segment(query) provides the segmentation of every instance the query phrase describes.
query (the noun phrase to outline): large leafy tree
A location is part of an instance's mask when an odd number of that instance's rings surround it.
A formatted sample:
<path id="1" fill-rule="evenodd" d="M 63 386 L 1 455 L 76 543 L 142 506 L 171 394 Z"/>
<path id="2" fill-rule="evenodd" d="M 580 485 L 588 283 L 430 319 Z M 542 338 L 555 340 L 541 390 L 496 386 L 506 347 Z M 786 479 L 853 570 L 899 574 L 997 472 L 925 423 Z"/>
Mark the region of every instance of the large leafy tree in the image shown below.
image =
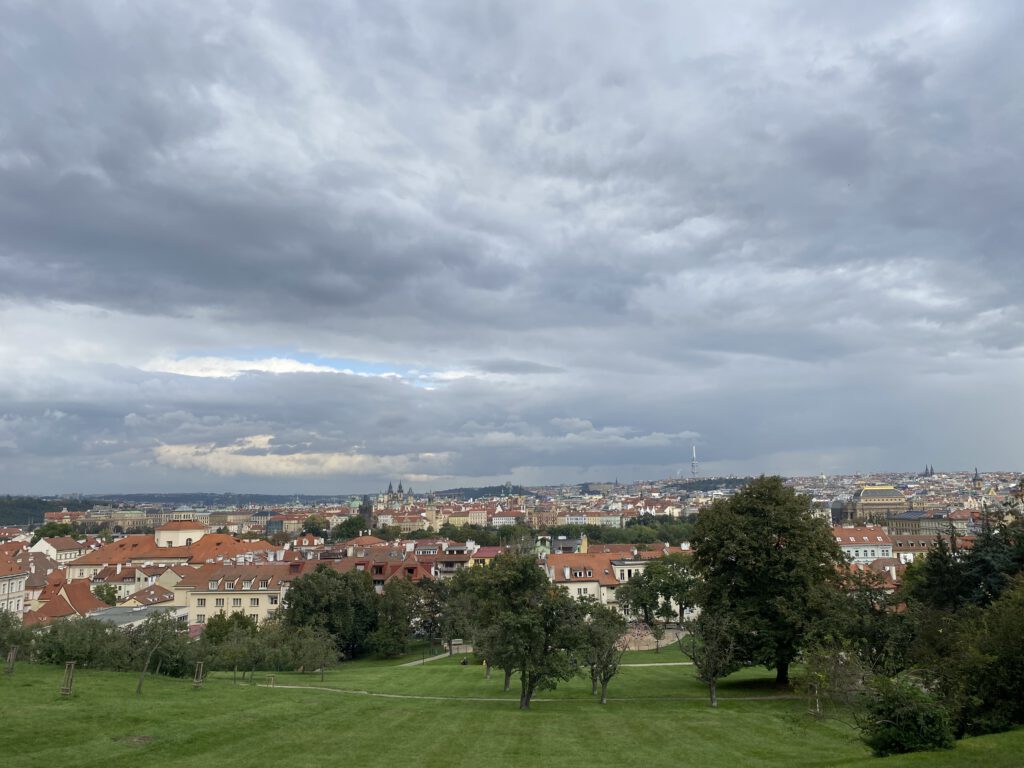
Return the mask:
<path id="1" fill-rule="evenodd" d="M 412 624 L 419 598 L 418 587 L 409 580 L 396 578 L 387 583 L 379 601 L 378 627 L 371 634 L 368 641 L 370 646 L 377 655 L 385 658 L 399 656 L 407 650 Z"/>
<path id="2" fill-rule="evenodd" d="M 584 622 L 582 632 L 582 652 L 585 663 L 589 667 L 593 694 L 597 694 L 600 686 L 600 704 L 607 704 L 607 688 L 610 681 L 618 673 L 625 646 L 622 640 L 627 628 L 627 622 L 619 612 L 607 606 L 593 601 L 583 604 Z"/>
<path id="3" fill-rule="evenodd" d="M 789 685 L 789 666 L 797 656 L 807 634 L 827 612 L 835 592 L 843 556 L 827 524 L 811 515 L 810 498 L 795 493 L 778 477 L 759 477 L 728 499 L 718 501 L 700 515 L 694 531 L 694 567 L 702 582 L 702 606 L 734 622 L 741 632 L 736 655 L 745 663 L 760 664 L 776 670 L 776 685 Z"/>
<path id="4" fill-rule="evenodd" d="M 283 615 L 285 623 L 294 627 L 304 626 L 323 629 L 335 639 L 339 653 L 351 658 L 367 650 L 370 635 L 376 629 L 378 618 L 378 597 L 374 590 L 370 576 L 364 572 L 352 571 L 342 574 L 321 563 L 313 572 L 294 579 L 287 593 Z"/>
<path id="5" fill-rule="evenodd" d="M 520 708 L 529 709 L 535 691 L 555 687 L 558 681 L 571 678 L 578 669 L 582 642 L 583 614 L 581 608 L 566 592 L 549 581 L 532 556 L 506 554 L 498 557 L 485 568 L 466 569 L 453 586 L 453 599 L 461 601 L 469 620 L 475 649 L 487 662 L 504 670 L 506 691 L 514 672 L 520 673 Z"/>

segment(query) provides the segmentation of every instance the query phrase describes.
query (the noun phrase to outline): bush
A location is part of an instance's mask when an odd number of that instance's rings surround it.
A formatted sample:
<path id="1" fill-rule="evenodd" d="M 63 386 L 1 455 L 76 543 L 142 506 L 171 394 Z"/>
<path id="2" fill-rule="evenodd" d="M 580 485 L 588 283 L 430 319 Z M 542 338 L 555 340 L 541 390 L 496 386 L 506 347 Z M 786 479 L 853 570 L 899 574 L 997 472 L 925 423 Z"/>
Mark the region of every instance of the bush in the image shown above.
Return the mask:
<path id="1" fill-rule="evenodd" d="M 954 737 L 949 715 L 937 699 L 915 682 L 904 678 L 887 679 L 882 678 L 873 685 L 875 695 L 869 706 L 861 726 L 863 739 L 877 756 L 937 749 L 948 749 L 953 747 Z"/>

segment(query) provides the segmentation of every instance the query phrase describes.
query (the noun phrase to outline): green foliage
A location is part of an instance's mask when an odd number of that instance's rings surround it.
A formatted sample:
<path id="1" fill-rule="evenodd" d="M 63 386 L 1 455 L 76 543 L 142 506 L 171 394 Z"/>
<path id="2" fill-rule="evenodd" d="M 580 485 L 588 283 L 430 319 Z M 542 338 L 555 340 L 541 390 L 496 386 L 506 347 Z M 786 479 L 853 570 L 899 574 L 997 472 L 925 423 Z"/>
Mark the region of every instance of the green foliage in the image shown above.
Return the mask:
<path id="1" fill-rule="evenodd" d="M 13 525 L 30 525 L 43 522 L 45 512 L 66 508 L 70 511 L 82 511 L 92 506 L 94 500 L 86 499 L 66 499 L 52 500 L 35 497 L 6 495 L 0 497 L 0 526 Z"/>
<path id="2" fill-rule="evenodd" d="M 472 540 L 481 546 L 498 546 L 500 542 L 497 530 L 472 525 L 456 526 L 446 523 L 439 528 L 438 535 L 457 541 L 465 541 Z"/>
<path id="3" fill-rule="evenodd" d="M 12 645 L 23 646 L 31 639 L 31 631 L 23 626 L 20 615 L 5 609 L 0 609 L 0 659 L 4 658 Z"/>
<path id="4" fill-rule="evenodd" d="M 1024 649 L 1020 640 L 1024 637 L 1024 578 L 1018 577 L 1013 586 L 985 610 L 978 609 L 966 610 L 950 626 L 950 652 L 935 668 L 941 691 L 953 715 L 957 733 L 974 735 L 999 731 L 1024 723 Z"/>
<path id="5" fill-rule="evenodd" d="M 350 539 L 359 536 L 361 532 L 369 528 L 363 518 L 359 516 L 351 517 L 335 526 L 331 532 L 331 537 L 336 541 L 341 541 Z"/>
<path id="6" fill-rule="evenodd" d="M 391 579 L 386 585 L 378 603 L 378 619 L 377 626 L 368 639 L 369 646 L 376 655 L 385 658 L 393 658 L 401 655 L 406 651 L 410 637 L 411 626 L 419 598 L 419 591 L 416 585 L 406 579 Z"/>
<path id="7" fill-rule="evenodd" d="M 236 630 L 248 635 L 253 635 L 257 630 L 256 621 L 239 611 L 235 611 L 230 614 L 218 613 L 211 615 L 203 629 L 203 637 L 210 645 L 218 645 L 226 640 L 231 633 Z"/>
<path id="8" fill-rule="evenodd" d="M 620 613 L 612 608 L 593 601 L 582 604 L 584 620 L 581 635 L 581 651 L 585 664 L 589 668 L 592 685 L 592 693 L 596 694 L 600 686 L 600 704 L 607 704 L 607 687 L 612 678 L 618 673 L 625 646 L 621 641 L 627 627 L 627 623 Z"/>
<path id="9" fill-rule="evenodd" d="M 378 615 L 378 598 L 369 575 L 364 572 L 352 571 L 342 574 L 321 563 L 316 570 L 293 581 L 287 593 L 283 614 L 285 623 L 294 627 L 304 626 L 323 629 L 334 638 L 339 654 L 351 658 L 368 650 L 370 636 L 377 627 Z"/>
<path id="10" fill-rule="evenodd" d="M 118 596 L 117 589 L 113 584 L 101 583 L 93 587 L 93 592 L 97 597 L 110 606 L 116 605 Z"/>
<path id="11" fill-rule="evenodd" d="M 740 666 L 737 654 L 739 628 L 734 621 L 724 614 L 706 608 L 697 618 L 687 622 L 688 637 L 680 639 L 680 648 L 693 662 L 698 679 L 708 685 L 710 706 L 717 707 L 717 686 L 718 680 L 736 671 Z"/>
<path id="12" fill-rule="evenodd" d="M 918 559 L 907 569 L 904 579 L 903 593 L 908 600 L 942 611 L 954 611 L 964 604 L 971 589 L 965 578 L 965 568 L 962 560 L 943 537 L 938 537 L 926 556 Z"/>
<path id="13" fill-rule="evenodd" d="M 316 514 L 312 514 L 303 521 L 303 528 L 306 533 L 319 537 L 324 537 L 328 535 L 329 524 L 324 516 Z"/>
<path id="14" fill-rule="evenodd" d="M 881 756 L 910 752 L 952 748 L 954 743 L 953 732 L 948 714 L 938 699 L 914 681 L 901 677 L 892 679 L 880 678 L 874 683 L 874 694 L 861 725 L 863 739 L 876 755 Z"/>
<path id="15" fill-rule="evenodd" d="M 63 664 L 68 661 L 76 661 L 79 667 L 105 669 L 121 671 L 133 668 L 132 662 L 133 654 L 128 633 L 120 631 L 110 623 L 91 618 L 76 618 L 55 620 L 48 628 L 38 631 L 35 636 L 35 657 L 43 663 Z"/>
<path id="16" fill-rule="evenodd" d="M 844 560 L 827 524 L 811 515 L 809 498 L 795 494 L 779 477 L 759 477 L 727 500 L 717 501 L 700 515 L 694 533 L 693 565 L 702 582 L 701 606 L 719 615 L 728 615 L 742 631 L 742 641 L 737 649 L 740 660 L 776 668 L 778 685 L 788 684 L 788 670 L 811 630 L 825 617 L 836 592 L 838 567 Z"/>
<path id="17" fill-rule="evenodd" d="M 51 538 L 67 536 L 74 537 L 78 535 L 78 530 L 74 524 L 53 522 L 48 522 L 36 528 L 33 533 L 30 545 L 34 546 L 40 540 L 44 538 Z"/>
<path id="18" fill-rule="evenodd" d="M 582 641 L 582 610 L 565 591 L 551 584 L 533 556 L 506 554 L 496 558 L 485 568 L 474 568 L 463 571 L 453 586 L 453 597 L 461 600 L 471 631 L 475 648 L 488 664 L 504 669 L 506 682 L 515 671 L 520 675 L 520 708 L 529 709 L 535 691 L 556 687 L 558 681 L 572 678 L 579 666 L 578 654 Z"/>

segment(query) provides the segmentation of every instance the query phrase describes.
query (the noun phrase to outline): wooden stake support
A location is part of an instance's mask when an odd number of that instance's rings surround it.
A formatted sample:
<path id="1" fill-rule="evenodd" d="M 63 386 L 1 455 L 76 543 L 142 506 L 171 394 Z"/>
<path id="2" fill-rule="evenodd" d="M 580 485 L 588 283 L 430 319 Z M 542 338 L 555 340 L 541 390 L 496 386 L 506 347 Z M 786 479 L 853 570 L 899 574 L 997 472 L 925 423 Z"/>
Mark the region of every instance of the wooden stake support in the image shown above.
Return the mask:
<path id="1" fill-rule="evenodd" d="M 17 659 L 18 646 L 12 646 L 6 658 L 6 662 L 4 672 L 9 675 L 14 673 L 16 657 Z"/>
<path id="2" fill-rule="evenodd" d="M 63 697 L 69 697 L 73 694 L 74 682 L 74 673 L 76 662 L 74 661 L 68 661 L 65 666 L 65 670 L 60 692 Z"/>
<path id="3" fill-rule="evenodd" d="M 193 687 L 197 689 L 201 687 L 204 679 L 204 663 L 200 661 L 201 662 L 196 662 L 193 683 Z"/>

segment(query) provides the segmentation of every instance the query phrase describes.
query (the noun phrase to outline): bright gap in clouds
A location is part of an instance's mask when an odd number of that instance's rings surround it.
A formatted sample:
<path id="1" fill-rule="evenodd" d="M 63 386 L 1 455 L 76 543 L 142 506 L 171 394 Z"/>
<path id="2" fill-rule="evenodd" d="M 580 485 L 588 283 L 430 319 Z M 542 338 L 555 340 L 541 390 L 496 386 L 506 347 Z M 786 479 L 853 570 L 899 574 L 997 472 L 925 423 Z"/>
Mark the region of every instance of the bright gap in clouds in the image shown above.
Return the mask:
<path id="1" fill-rule="evenodd" d="M 373 378 L 390 379 L 431 390 L 438 385 L 475 375 L 468 371 L 456 370 L 427 371 L 414 369 L 400 370 L 390 370 L 378 365 L 349 359 L 339 360 L 302 355 L 254 357 L 207 356 L 196 355 L 177 358 L 163 356 L 154 358 L 138 367 L 149 372 L 167 373 L 200 378 L 235 378 L 247 374 L 267 374 L 328 373 Z"/>

